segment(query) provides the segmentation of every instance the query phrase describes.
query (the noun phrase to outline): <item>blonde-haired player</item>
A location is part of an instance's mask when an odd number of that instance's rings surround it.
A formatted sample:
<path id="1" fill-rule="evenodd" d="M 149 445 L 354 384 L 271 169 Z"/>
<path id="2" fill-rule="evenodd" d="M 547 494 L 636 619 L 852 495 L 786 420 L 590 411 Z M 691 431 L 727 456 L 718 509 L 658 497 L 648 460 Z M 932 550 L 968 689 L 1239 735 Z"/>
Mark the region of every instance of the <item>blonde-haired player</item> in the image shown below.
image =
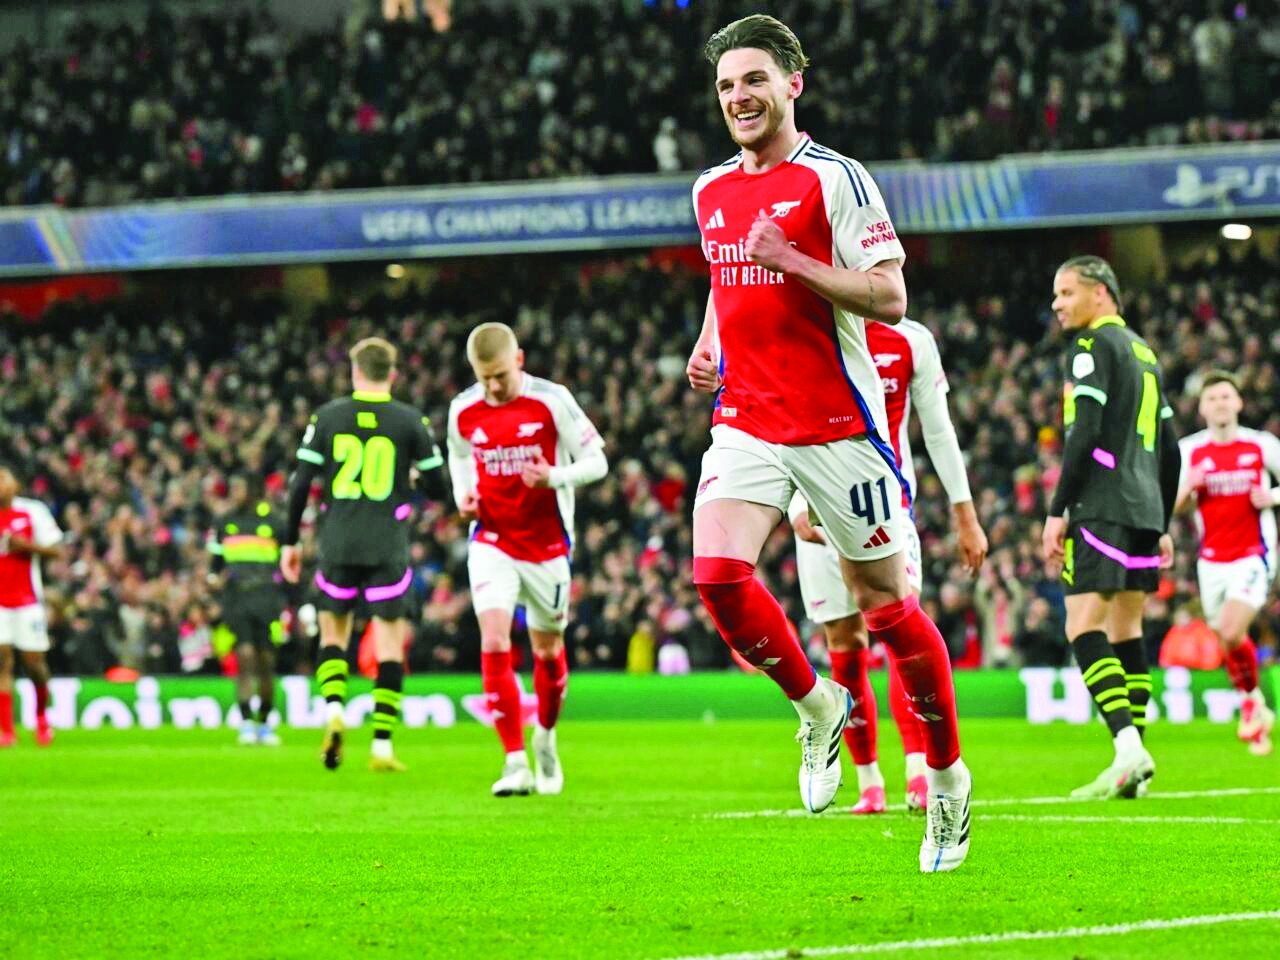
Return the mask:
<path id="1" fill-rule="evenodd" d="M 480 625 L 483 686 L 505 754 L 502 774 L 492 786 L 494 796 L 561 793 L 564 782 L 554 733 L 566 686 L 567 666 L 563 636 L 568 616 L 575 487 L 601 479 L 608 472 L 603 440 L 567 388 L 524 372 L 524 355 L 511 328 L 501 323 L 483 323 L 470 332 L 466 354 L 478 382 L 457 396 L 449 407 L 447 442 L 450 475 L 460 515 L 471 523 L 468 566 L 473 605 Z M 512 665 L 511 631 L 516 605 L 525 607 L 534 660 L 534 685 L 539 708 L 533 739 L 535 769 L 531 772 L 525 750 L 520 691 Z"/>

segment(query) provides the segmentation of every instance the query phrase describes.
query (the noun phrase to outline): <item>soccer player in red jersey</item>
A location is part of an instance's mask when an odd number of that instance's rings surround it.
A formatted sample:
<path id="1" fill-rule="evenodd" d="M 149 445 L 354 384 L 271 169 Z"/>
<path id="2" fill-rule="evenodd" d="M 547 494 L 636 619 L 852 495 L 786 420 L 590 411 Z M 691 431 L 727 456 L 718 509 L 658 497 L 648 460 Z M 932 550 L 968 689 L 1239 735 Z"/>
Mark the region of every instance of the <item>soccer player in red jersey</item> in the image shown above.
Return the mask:
<path id="1" fill-rule="evenodd" d="M 564 776 L 558 756 L 555 729 L 566 687 L 567 665 L 563 636 L 567 624 L 575 487 L 601 479 L 608 470 L 604 442 L 567 388 L 524 372 L 524 355 L 511 328 L 501 323 L 483 323 L 469 334 L 466 353 L 478 381 L 451 402 L 448 420 L 448 461 L 455 499 L 462 517 L 472 522 L 468 555 L 469 586 L 481 633 L 482 682 L 506 756 L 502 773 L 491 789 L 495 796 L 561 793 Z M 533 653 L 537 716 L 533 737 L 534 769 L 531 773 L 525 751 L 520 692 L 511 661 L 511 629 L 516 605 L 524 605 Z"/>
<path id="2" fill-rule="evenodd" d="M 842 686 L 814 674 L 777 600 L 753 576 L 761 548 L 798 489 L 841 559 L 842 572 L 873 636 L 885 643 L 924 726 L 929 789 L 926 832 L 919 854 L 923 872 L 949 871 L 962 863 L 968 851 L 971 778 L 961 759 L 949 658 L 943 640 L 910 589 L 904 557 L 906 538 L 900 473 L 884 432 L 887 424 L 883 391 L 864 329 L 872 319 L 895 325 L 905 315 L 904 253 L 876 185 L 859 164 L 815 143 L 796 128 L 795 103 L 804 89 L 806 58 L 792 30 L 771 16 L 755 15 L 727 25 L 706 44 L 725 123 L 741 152 L 697 178 L 692 197 L 712 278 L 703 328 L 686 369 L 692 387 L 716 395 L 711 445 L 704 457 L 694 505 L 694 582 L 725 641 L 780 686 L 801 717 L 800 792 L 805 809 L 817 812 L 829 806 L 841 781 L 840 741 L 853 701 Z"/>
<path id="3" fill-rule="evenodd" d="M 47 719 L 49 672 L 45 655 L 49 648 L 39 559 L 51 559 L 59 556 L 62 533 L 46 506 L 38 501 L 18 496 L 19 485 L 12 471 L 0 467 L 0 748 L 15 745 L 13 694 L 14 649 L 19 652 L 25 669 L 35 688 L 36 741 L 41 747 L 50 745 L 54 736 Z"/>
<path id="4" fill-rule="evenodd" d="M 967 569 L 975 572 L 985 559 L 988 544 L 973 505 L 963 458 L 945 400 L 949 387 L 933 335 L 924 325 L 905 319 L 898 324 L 867 323 L 867 340 L 884 389 L 889 435 L 899 469 L 905 479 L 904 504 L 909 510 L 911 493 L 917 489 L 907 426 L 912 407 L 921 421 L 925 445 L 951 503 L 953 523 L 962 560 Z M 808 620 L 822 624 L 831 660 L 832 678 L 852 692 L 854 707 L 843 737 L 856 766 L 860 797 L 851 812 L 861 815 L 886 811 L 884 780 L 877 761 L 877 703 L 866 671 L 869 642 L 866 624 L 841 576 L 839 556 L 809 519 L 807 505 L 797 491 L 788 513 L 795 532 L 798 579 Z M 921 725 L 903 691 L 900 677 L 891 662 L 889 669 L 889 701 L 906 753 L 906 805 L 909 810 L 924 811 L 927 805 L 926 762 Z M 913 522 L 906 522 L 906 558 L 908 582 L 917 597 L 922 589 L 922 561 L 919 537 Z"/>
<path id="5" fill-rule="evenodd" d="M 1280 437 L 1238 425 L 1243 403 L 1236 376 L 1224 371 L 1212 371 L 1204 377 L 1198 409 L 1208 428 L 1180 440 L 1183 470 L 1177 506 L 1180 510 L 1194 503 L 1202 539 L 1197 567 L 1201 602 L 1205 616 L 1220 638 L 1230 679 L 1243 696 L 1237 736 L 1258 756 L 1272 751 L 1271 732 L 1276 720 L 1259 687 L 1257 650 L 1246 632 L 1266 601 L 1276 564 L 1276 524 L 1274 509 L 1280 505 L 1280 487 L 1272 487 L 1272 478 L 1280 478 Z"/>

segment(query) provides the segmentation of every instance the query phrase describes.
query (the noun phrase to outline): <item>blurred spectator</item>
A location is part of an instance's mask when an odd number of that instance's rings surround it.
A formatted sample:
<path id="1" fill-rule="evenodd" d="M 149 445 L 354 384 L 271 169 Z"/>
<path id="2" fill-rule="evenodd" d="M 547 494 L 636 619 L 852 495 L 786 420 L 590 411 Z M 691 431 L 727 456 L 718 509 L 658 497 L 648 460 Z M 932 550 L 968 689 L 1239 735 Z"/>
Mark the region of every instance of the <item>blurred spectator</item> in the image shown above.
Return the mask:
<path id="1" fill-rule="evenodd" d="M 1012 643 L 1025 667 L 1061 667 L 1070 665 L 1071 661 L 1069 646 L 1060 625 L 1054 622 L 1050 605 L 1044 598 L 1036 597 L 1029 602 L 1024 620 Z"/>
<path id="2" fill-rule="evenodd" d="M 1204 620 L 1188 606 L 1182 606 L 1175 612 L 1173 625 L 1165 636 L 1160 652 L 1159 663 L 1161 667 L 1177 666 L 1200 670 L 1216 670 L 1223 664 L 1223 656 L 1217 636 Z"/>

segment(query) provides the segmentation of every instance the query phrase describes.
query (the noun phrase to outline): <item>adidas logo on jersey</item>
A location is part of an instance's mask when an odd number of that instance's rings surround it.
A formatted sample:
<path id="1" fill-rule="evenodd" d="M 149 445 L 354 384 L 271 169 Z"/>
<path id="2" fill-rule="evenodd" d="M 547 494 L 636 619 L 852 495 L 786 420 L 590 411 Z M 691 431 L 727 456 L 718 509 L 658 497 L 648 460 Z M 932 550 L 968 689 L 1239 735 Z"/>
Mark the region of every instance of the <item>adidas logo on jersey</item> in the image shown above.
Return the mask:
<path id="1" fill-rule="evenodd" d="M 705 230 L 710 230 L 725 227 L 725 220 L 721 209 L 717 208 L 713 214 L 704 225 Z"/>
<path id="2" fill-rule="evenodd" d="M 883 527 L 879 527 L 867 542 L 863 544 L 863 549 L 870 549 L 874 547 L 879 547 L 887 545 L 891 542 L 891 539 Z"/>
<path id="3" fill-rule="evenodd" d="M 484 444 L 489 442 L 489 439 L 483 428 L 477 427 L 470 437 L 469 442 L 473 444 Z"/>

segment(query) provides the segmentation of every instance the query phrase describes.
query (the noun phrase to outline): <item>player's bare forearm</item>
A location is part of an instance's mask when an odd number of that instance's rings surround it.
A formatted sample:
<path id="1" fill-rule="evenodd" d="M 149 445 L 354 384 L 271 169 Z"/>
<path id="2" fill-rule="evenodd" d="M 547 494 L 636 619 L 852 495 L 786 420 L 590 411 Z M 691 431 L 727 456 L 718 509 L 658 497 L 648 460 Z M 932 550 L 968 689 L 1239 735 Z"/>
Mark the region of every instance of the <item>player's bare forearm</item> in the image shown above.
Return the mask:
<path id="1" fill-rule="evenodd" d="M 882 261 L 865 271 L 836 267 L 821 262 L 790 247 L 791 254 L 785 258 L 782 272 L 794 277 L 814 291 L 836 305 L 866 319 L 895 325 L 904 317 L 907 305 L 907 294 L 900 264 L 895 260 Z"/>
<path id="2" fill-rule="evenodd" d="M 969 500 L 956 503 L 951 506 L 953 527 L 957 535 L 957 539 L 962 561 L 969 572 L 976 572 L 982 565 L 986 558 L 989 548 L 988 539 L 979 521 L 973 502 Z"/>

